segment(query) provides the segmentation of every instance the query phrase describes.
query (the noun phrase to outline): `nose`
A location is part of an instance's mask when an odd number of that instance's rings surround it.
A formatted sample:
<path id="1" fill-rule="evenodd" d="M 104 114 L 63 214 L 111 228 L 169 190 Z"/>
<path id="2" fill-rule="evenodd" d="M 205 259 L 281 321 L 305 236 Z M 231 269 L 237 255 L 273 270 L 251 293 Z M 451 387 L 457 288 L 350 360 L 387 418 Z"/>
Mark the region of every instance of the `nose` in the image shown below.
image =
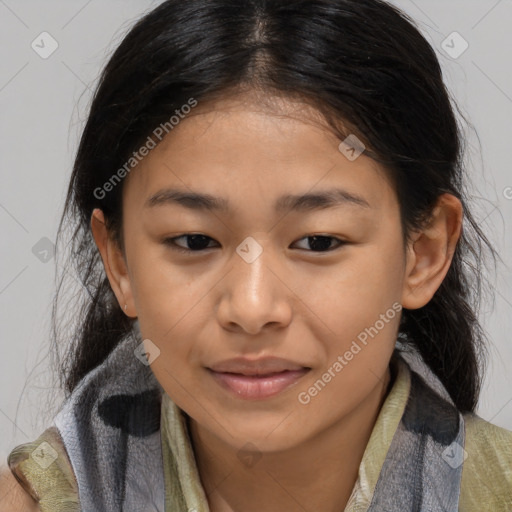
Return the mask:
<path id="1" fill-rule="evenodd" d="M 276 329 L 284 327 L 290 323 L 292 314 L 293 293 L 286 281 L 291 278 L 284 275 L 283 265 L 279 263 L 278 258 L 263 238 L 255 235 L 246 238 L 237 248 L 232 257 L 232 266 L 230 271 L 222 282 L 222 291 L 217 312 L 219 322 L 226 330 L 244 332 L 255 335 L 266 329 L 272 328 Z"/>

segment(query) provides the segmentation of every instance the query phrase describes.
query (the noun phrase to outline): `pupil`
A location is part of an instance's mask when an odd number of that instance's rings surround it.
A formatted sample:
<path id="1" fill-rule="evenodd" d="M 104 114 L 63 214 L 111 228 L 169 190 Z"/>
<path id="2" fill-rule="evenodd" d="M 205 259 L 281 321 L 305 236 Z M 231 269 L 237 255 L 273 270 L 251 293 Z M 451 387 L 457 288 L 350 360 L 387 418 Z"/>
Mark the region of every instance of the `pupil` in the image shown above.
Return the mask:
<path id="1" fill-rule="evenodd" d="M 320 251 L 329 249 L 331 241 L 329 237 L 321 236 L 311 236 L 313 237 L 308 237 L 310 241 L 311 248 L 315 250 L 320 250 Z"/>
<path id="2" fill-rule="evenodd" d="M 203 249 L 207 247 L 208 243 L 207 237 L 203 235 L 190 235 L 188 236 L 189 242 L 188 244 L 190 249 L 195 250 L 199 250 Z"/>

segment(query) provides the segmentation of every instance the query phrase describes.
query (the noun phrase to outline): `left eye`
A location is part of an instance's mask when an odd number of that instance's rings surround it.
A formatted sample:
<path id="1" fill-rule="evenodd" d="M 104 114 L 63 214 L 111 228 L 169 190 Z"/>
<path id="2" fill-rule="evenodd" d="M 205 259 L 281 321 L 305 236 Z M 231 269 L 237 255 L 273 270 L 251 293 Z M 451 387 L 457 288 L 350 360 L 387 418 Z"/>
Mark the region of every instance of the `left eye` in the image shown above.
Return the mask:
<path id="1" fill-rule="evenodd" d="M 213 238 L 205 235 L 185 233 L 187 234 L 174 237 L 175 238 L 166 238 L 163 242 L 164 244 L 169 246 L 173 249 L 182 252 L 200 252 L 206 249 L 211 249 L 212 247 L 208 247 L 209 242 L 214 242 Z M 311 235 L 300 239 L 294 244 L 297 244 L 303 240 L 310 246 L 312 252 L 328 252 L 348 243 L 333 236 L 321 235 Z M 185 240 L 185 247 L 176 242 L 179 240 Z M 334 241 L 337 244 L 333 247 L 331 245 Z M 302 247 L 301 249 L 309 250 L 306 248 Z"/>
<path id="2" fill-rule="evenodd" d="M 299 240 L 305 240 L 313 248 L 313 252 L 328 252 L 333 250 L 347 243 L 335 237 L 324 235 L 311 235 Z M 337 242 L 337 245 L 333 248 L 330 243 L 333 241 Z"/>

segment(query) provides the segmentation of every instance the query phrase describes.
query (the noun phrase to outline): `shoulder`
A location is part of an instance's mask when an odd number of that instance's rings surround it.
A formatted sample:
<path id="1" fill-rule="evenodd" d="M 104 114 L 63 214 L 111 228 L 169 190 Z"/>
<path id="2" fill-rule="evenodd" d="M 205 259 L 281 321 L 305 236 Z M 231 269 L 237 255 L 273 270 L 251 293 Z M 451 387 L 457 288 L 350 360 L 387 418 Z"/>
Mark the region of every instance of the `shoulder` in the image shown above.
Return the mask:
<path id="1" fill-rule="evenodd" d="M 0 512 L 30 512 L 41 511 L 37 503 L 25 490 L 17 480 L 9 468 L 5 466 L 0 469 Z"/>
<path id="2" fill-rule="evenodd" d="M 58 431 L 55 427 L 51 427 L 46 430 L 35 441 L 16 446 L 10 453 L 7 460 L 11 476 L 5 476 L 10 480 L 12 488 L 13 479 L 24 494 L 29 496 L 32 503 L 36 503 L 36 508 L 29 508 L 25 510 L 40 510 L 44 512 L 78 512 L 80 508 L 79 504 L 78 487 L 71 463 L 67 455 L 65 447 Z M 14 509 L 8 506 L 5 510 L 0 506 L 0 512 Z M 17 493 L 23 496 L 18 488 L 14 487 Z"/>
<path id="3" fill-rule="evenodd" d="M 485 502 L 492 512 L 510 511 L 512 506 L 512 432 L 486 421 L 475 414 L 468 413 L 464 415 L 466 440 L 465 445 L 465 460 L 463 464 L 460 502 L 461 510 L 471 510 Z"/>

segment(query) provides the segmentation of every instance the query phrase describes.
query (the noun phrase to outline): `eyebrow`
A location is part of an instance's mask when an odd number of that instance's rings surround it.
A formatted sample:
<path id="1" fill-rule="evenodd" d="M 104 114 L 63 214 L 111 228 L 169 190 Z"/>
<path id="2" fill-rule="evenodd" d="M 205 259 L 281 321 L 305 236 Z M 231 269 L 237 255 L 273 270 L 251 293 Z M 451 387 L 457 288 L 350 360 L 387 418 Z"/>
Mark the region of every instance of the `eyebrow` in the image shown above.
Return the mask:
<path id="1" fill-rule="evenodd" d="M 274 204 L 275 213 L 281 213 L 293 211 L 308 211 L 317 210 L 340 206 L 354 206 L 362 208 L 372 208 L 367 200 L 358 195 L 339 188 L 330 189 L 299 195 L 288 194 L 279 197 Z M 192 210 L 199 211 L 216 212 L 226 214 L 231 213 L 230 202 L 225 198 L 219 197 L 204 193 L 194 192 L 177 189 L 164 189 L 157 192 L 147 199 L 144 205 L 145 209 L 163 205 L 176 204 Z"/>

